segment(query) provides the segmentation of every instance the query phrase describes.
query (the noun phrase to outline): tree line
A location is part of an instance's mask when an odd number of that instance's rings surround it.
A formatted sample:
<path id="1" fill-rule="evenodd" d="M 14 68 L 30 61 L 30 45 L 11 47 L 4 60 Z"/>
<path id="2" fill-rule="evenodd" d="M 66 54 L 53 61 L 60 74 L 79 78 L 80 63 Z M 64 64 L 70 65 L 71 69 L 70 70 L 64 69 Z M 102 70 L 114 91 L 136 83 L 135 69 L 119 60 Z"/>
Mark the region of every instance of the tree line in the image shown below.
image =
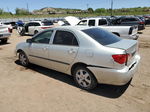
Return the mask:
<path id="1" fill-rule="evenodd" d="M 111 10 L 113 9 L 98 8 L 94 10 L 93 8 L 88 8 L 88 9 L 82 12 L 86 13 L 84 12 L 86 11 L 87 14 L 92 14 L 104 16 L 102 15 L 110 15 L 110 13 L 113 13 L 113 15 L 132 15 L 130 14 L 135 15 L 146 14 L 150 14 L 150 7 L 137 7 L 133 8 L 127 8 L 115 9 Z M 29 11 L 29 10 L 22 8 L 16 8 L 15 10 L 15 14 L 14 14 L 11 12 L 7 12 L 0 8 L 0 15 L 31 15 L 34 13 L 30 12 Z M 74 9 L 69 9 L 72 11 L 74 11 Z"/>

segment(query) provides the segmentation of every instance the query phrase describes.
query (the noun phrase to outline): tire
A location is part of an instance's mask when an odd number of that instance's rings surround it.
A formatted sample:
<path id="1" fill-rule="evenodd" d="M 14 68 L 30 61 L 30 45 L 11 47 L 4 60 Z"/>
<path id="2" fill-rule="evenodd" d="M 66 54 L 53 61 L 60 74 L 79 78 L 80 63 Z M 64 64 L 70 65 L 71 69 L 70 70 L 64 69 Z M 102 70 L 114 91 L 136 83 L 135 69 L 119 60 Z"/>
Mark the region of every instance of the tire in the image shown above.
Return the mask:
<path id="1" fill-rule="evenodd" d="M 38 32 L 36 29 L 34 32 L 34 34 L 35 36 Z"/>
<path id="2" fill-rule="evenodd" d="M 24 66 L 25 67 L 29 66 L 29 62 L 28 58 L 24 52 L 22 51 L 20 52 L 19 53 L 19 60 L 20 64 Z"/>
<path id="3" fill-rule="evenodd" d="M 17 29 L 18 33 L 20 36 L 24 36 L 25 34 L 25 28 L 23 27 L 18 27 Z"/>
<path id="4" fill-rule="evenodd" d="M 97 85 L 97 81 L 93 74 L 89 71 L 90 70 L 85 67 L 79 66 L 75 68 L 73 72 L 73 76 L 76 83 L 79 87 L 85 90 L 89 90 L 94 89 Z"/>
<path id="5" fill-rule="evenodd" d="M 8 39 L 2 39 L 1 42 L 2 44 L 6 44 Z"/>

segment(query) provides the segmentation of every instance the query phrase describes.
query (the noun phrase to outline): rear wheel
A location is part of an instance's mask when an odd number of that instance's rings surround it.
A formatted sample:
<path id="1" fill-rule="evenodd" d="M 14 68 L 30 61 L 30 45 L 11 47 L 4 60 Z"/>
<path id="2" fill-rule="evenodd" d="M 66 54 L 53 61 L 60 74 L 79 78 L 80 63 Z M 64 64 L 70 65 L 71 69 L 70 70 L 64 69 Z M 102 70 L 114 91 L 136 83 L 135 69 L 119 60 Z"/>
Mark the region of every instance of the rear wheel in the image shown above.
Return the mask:
<path id="1" fill-rule="evenodd" d="M 79 66 L 78 68 L 77 66 L 73 72 L 73 76 L 75 81 L 79 87 L 86 90 L 90 90 L 96 87 L 97 85 L 97 81 L 93 74 L 85 67 Z"/>
<path id="2" fill-rule="evenodd" d="M 23 27 L 18 27 L 17 30 L 20 36 L 24 36 L 25 34 L 25 28 Z"/>
<path id="3" fill-rule="evenodd" d="M 26 67 L 29 65 L 29 61 L 26 55 L 22 50 L 20 53 L 19 51 L 19 60 L 21 64 L 22 65 Z"/>
<path id="4" fill-rule="evenodd" d="M 34 35 L 38 33 L 38 31 L 36 29 L 34 32 Z"/>

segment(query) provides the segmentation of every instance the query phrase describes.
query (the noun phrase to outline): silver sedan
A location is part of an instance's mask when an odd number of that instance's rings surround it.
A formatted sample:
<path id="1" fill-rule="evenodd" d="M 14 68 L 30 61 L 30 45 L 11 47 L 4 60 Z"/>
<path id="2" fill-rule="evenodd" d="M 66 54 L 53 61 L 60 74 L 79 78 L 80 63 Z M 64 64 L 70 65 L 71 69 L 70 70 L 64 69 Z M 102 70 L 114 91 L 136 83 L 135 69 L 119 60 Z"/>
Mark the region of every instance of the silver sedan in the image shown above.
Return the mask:
<path id="1" fill-rule="evenodd" d="M 39 33 L 32 38 L 27 40 L 26 42 L 20 43 L 16 46 L 16 54 L 18 54 L 19 60 L 23 66 L 27 66 L 31 63 L 35 64 L 51 69 L 68 74 L 73 76 L 75 81 L 80 88 L 88 90 L 95 88 L 98 83 L 110 84 L 115 85 L 123 85 L 129 82 L 133 75 L 136 71 L 140 60 L 140 57 L 138 53 L 138 43 L 136 40 L 132 40 L 122 39 L 116 36 L 115 35 L 104 30 L 96 27 L 71 26 L 63 26 L 49 29 Z"/>

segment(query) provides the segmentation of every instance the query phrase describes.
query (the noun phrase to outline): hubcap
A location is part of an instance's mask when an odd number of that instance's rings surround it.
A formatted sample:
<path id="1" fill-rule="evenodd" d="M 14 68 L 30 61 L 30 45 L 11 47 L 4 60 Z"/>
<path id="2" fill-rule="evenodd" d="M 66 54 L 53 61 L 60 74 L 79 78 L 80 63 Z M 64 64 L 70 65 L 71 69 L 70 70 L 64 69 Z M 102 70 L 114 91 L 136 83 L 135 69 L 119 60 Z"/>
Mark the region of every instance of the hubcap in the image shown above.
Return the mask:
<path id="1" fill-rule="evenodd" d="M 79 85 L 83 87 L 87 87 L 90 86 L 91 82 L 91 78 L 89 74 L 86 70 L 78 70 L 76 73 L 76 79 Z"/>
<path id="2" fill-rule="evenodd" d="M 18 32 L 19 34 L 22 30 L 22 27 L 18 27 Z"/>
<path id="3" fill-rule="evenodd" d="M 23 65 L 27 65 L 27 59 L 25 55 L 21 53 L 19 57 L 20 59 L 21 64 Z"/>

